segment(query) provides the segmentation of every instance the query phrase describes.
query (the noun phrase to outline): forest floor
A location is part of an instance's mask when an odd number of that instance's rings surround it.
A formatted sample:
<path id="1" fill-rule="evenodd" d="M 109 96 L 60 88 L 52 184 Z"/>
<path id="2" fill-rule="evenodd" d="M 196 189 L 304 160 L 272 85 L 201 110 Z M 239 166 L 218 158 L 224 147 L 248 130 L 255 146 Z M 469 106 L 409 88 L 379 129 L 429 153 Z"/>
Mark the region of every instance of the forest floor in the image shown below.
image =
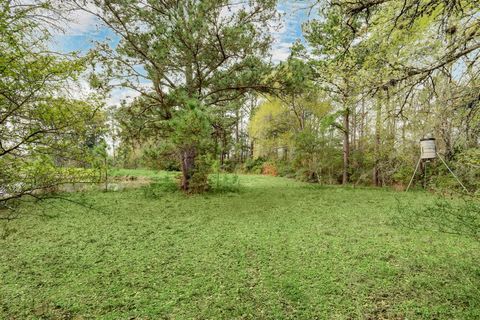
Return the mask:
<path id="1" fill-rule="evenodd" d="M 80 192 L 63 195 L 69 200 L 48 200 L 36 206 L 25 204 L 21 218 L 7 223 L 8 237 L 0 241 L 0 319 L 396 319 L 480 319 L 480 244 L 465 237 L 404 228 L 394 223 L 398 201 L 418 207 L 434 200 L 434 196 L 423 192 L 398 193 L 391 190 L 311 185 L 281 178 L 257 176 L 240 176 L 240 190 L 228 193 L 229 180 L 219 179 L 227 187 L 204 195 L 190 196 L 174 191 L 169 180 L 172 175 L 150 171 L 123 171 L 115 174 L 144 176 L 157 182 L 150 187 L 130 188 L 109 192 Z"/>

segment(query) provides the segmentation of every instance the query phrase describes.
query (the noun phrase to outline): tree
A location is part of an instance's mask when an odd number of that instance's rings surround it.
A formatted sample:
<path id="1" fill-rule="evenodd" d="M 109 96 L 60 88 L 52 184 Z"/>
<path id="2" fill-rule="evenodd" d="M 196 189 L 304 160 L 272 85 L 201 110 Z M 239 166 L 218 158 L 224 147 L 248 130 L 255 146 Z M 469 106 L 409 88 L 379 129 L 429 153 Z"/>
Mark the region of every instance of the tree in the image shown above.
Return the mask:
<path id="1" fill-rule="evenodd" d="M 253 116 L 250 123 L 250 133 L 256 142 L 256 155 L 271 158 L 278 158 L 282 161 L 289 164 L 297 176 L 310 181 L 321 181 L 320 171 L 325 167 L 326 162 L 323 155 L 332 155 L 330 146 L 326 142 L 325 135 L 331 126 L 328 115 L 332 108 L 330 101 L 326 95 L 318 89 L 313 79 L 311 66 L 305 61 L 297 56 L 296 51 L 302 49 L 297 47 L 287 61 L 280 63 L 275 70 L 274 76 L 282 90 L 276 92 L 274 98 L 270 98 L 261 104 Z"/>
<path id="2" fill-rule="evenodd" d="M 116 0 L 104 1 L 100 0 L 88 1 L 75 0 L 84 10 L 88 10 L 87 3 L 95 5 L 99 10 L 90 10 L 122 38 L 115 52 L 105 50 L 105 63 L 111 62 L 112 78 L 121 79 L 119 85 L 135 90 L 149 100 L 139 116 L 157 120 L 144 123 L 148 127 L 152 122 L 156 128 L 169 136 L 171 126 L 166 122 L 173 121 L 177 117 L 182 117 L 183 111 L 193 106 L 210 119 L 224 115 L 224 108 L 251 91 L 267 91 L 269 87 L 264 78 L 271 68 L 263 62 L 271 42 L 270 28 L 277 16 L 275 0 L 260 0 L 245 2 L 225 0 L 138 1 Z M 199 150 L 199 146 L 189 146 L 185 149 L 186 143 L 174 139 L 183 173 L 182 190 L 189 191 L 189 180 L 194 174 L 197 157 L 205 155 L 207 150 Z M 203 139 L 208 139 L 211 132 L 202 131 Z"/>
<path id="3" fill-rule="evenodd" d="M 295 123 L 295 118 L 289 111 L 287 106 L 280 99 L 269 99 L 260 104 L 260 105 L 252 117 L 249 124 L 249 134 L 255 145 L 254 150 L 254 157 L 269 157 L 276 158 L 280 149 L 288 149 L 292 147 L 292 123 Z"/>
<path id="4" fill-rule="evenodd" d="M 387 87 L 393 88 L 398 84 L 409 84 L 411 88 L 423 84 L 427 80 L 433 81 L 432 76 L 445 71 L 454 66 L 461 69 L 471 68 L 478 61 L 480 45 L 477 40 L 480 35 L 478 12 L 479 1 L 461 0 L 456 1 L 440 0 L 409 0 L 403 1 L 381 0 L 361 0 L 347 1 L 341 0 L 330 4 L 331 7 L 338 7 L 343 13 L 343 19 L 350 29 L 357 42 L 371 43 L 377 49 L 371 53 L 370 62 L 377 65 L 377 73 L 371 74 L 368 80 L 370 89 L 376 90 Z"/>
<path id="5" fill-rule="evenodd" d="M 53 18 L 49 1 L 26 4 L 13 1 L 2 1 L 0 16 L 0 165 L 0 207 L 9 207 L 9 201 L 28 195 L 32 196 L 66 182 L 91 181 L 95 173 L 78 170 L 72 166 L 87 165 L 91 156 L 87 143 L 88 138 L 97 133 L 101 126 L 102 120 L 100 110 L 101 104 L 89 102 L 82 102 L 68 96 L 68 83 L 76 80 L 85 69 L 87 58 L 78 58 L 73 55 L 58 55 L 48 50 L 45 44 L 50 36 L 43 23 L 51 23 Z"/>
<path id="6" fill-rule="evenodd" d="M 352 26 L 344 20 L 345 14 L 341 7 L 335 6 L 330 6 L 326 11 L 322 19 L 315 19 L 309 22 L 305 28 L 305 35 L 308 42 L 313 48 L 313 53 L 318 59 L 312 59 L 312 63 L 316 66 L 317 83 L 327 92 L 331 94 L 332 98 L 341 109 L 342 124 L 335 125 L 343 133 L 343 165 L 342 184 L 348 184 L 350 176 L 350 155 L 351 151 L 350 142 L 350 138 L 351 131 L 350 127 L 352 107 L 356 102 L 358 93 L 357 84 L 357 73 L 361 66 L 365 57 L 365 52 L 355 44 L 355 33 L 351 31 L 358 24 L 354 21 Z"/>
<path id="7" fill-rule="evenodd" d="M 479 36 L 478 1 L 409 0 L 403 1 L 379 0 L 361 0 L 313 2 L 319 7 L 319 18 L 309 22 L 305 28 L 307 40 L 313 48 L 319 81 L 325 89 L 333 92 L 339 102 L 349 101 L 349 107 L 345 109 L 341 129 L 344 135 L 344 154 L 355 153 L 356 113 L 360 109 L 366 122 L 370 120 L 375 133 L 362 129 L 362 135 L 370 136 L 375 143 L 373 147 L 362 145 L 362 152 L 367 152 L 366 162 L 373 165 L 373 183 L 378 185 L 391 183 L 405 173 L 403 162 L 413 162 L 416 157 L 414 143 L 425 134 L 434 132 L 441 139 L 440 146 L 449 158 L 453 157 L 452 144 L 453 140 L 462 141 L 474 126 L 478 105 L 478 97 L 471 96 L 471 89 L 478 81 Z M 468 114 L 463 125 L 456 122 L 460 114 Z M 478 141 L 469 140 L 472 146 L 478 145 Z M 456 86 L 461 87 L 461 91 L 454 90 Z M 464 128 L 457 132 L 454 128 Z M 350 140 L 346 136 L 350 130 Z"/>

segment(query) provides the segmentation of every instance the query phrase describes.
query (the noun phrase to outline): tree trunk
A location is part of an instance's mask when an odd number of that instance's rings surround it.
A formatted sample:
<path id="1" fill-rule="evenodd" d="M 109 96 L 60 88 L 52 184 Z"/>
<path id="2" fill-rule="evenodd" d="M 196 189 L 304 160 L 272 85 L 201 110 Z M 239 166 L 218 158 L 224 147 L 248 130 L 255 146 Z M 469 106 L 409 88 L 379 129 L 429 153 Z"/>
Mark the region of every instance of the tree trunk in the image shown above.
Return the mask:
<path id="1" fill-rule="evenodd" d="M 365 131 L 366 114 L 365 109 L 365 101 L 366 100 L 362 99 L 361 109 L 360 122 L 359 134 L 358 145 L 359 152 L 363 155 L 364 153 L 363 147 Z"/>
<path id="2" fill-rule="evenodd" d="M 184 191 L 189 191 L 190 184 L 190 180 L 192 177 L 194 172 L 195 166 L 196 151 L 194 147 L 190 147 L 183 150 L 182 149 L 181 155 L 181 159 L 182 163 L 181 166 L 182 174 L 181 189 Z"/>
<path id="3" fill-rule="evenodd" d="M 235 149 L 234 147 L 235 155 L 235 160 L 236 164 L 240 163 L 242 158 L 241 153 L 240 134 L 240 113 L 238 109 L 236 111 L 235 134 Z"/>
<path id="4" fill-rule="evenodd" d="M 344 115 L 343 134 L 344 132 L 343 151 L 343 175 L 342 184 L 345 185 L 348 183 L 349 179 L 349 173 L 350 151 L 350 143 L 349 136 L 350 132 L 349 123 L 349 118 L 350 112 L 349 108 L 346 108 Z"/>
<path id="5" fill-rule="evenodd" d="M 381 121 L 382 113 L 381 105 L 380 101 L 378 101 L 376 113 L 375 136 L 375 162 L 373 170 L 372 181 L 374 186 L 380 186 L 380 170 L 379 166 L 380 160 L 381 136 L 381 132 L 382 120 Z"/>
<path id="6" fill-rule="evenodd" d="M 227 147 L 228 147 L 227 134 L 226 130 L 222 130 L 222 139 L 221 158 L 221 166 L 223 167 L 225 163 L 226 162 L 224 161 L 229 159 L 229 151 Z"/>
<path id="7" fill-rule="evenodd" d="M 350 131 L 351 131 L 350 138 L 351 138 L 350 142 L 351 148 L 353 153 L 356 153 L 357 147 L 357 112 L 355 104 L 353 107 L 352 105 L 351 115 L 351 119 L 352 121 Z"/>

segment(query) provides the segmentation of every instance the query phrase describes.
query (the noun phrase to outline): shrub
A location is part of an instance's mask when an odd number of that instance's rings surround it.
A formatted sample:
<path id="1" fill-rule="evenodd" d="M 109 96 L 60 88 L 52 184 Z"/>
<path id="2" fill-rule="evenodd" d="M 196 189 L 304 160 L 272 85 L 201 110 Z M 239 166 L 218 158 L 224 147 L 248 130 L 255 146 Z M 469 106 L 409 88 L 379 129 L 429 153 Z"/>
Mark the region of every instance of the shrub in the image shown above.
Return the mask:
<path id="1" fill-rule="evenodd" d="M 309 168 L 301 168 L 295 172 L 295 178 L 301 181 L 308 182 L 318 182 L 318 178 L 316 172 L 312 172 L 314 171 L 307 169 Z"/>
<path id="2" fill-rule="evenodd" d="M 263 166 L 266 161 L 264 158 L 260 157 L 258 158 L 252 159 L 254 158 L 247 159 L 243 167 L 243 171 L 246 173 L 248 173 L 261 174 Z"/>
<path id="3" fill-rule="evenodd" d="M 238 168 L 240 166 L 238 162 L 237 161 L 232 159 L 227 159 L 229 160 L 225 160 L 222 166 L 223 171 L 230 172 L 235 172 Z"/>
<path id="4" fill-rule="evenodd" d="M 274 176 L 278 176 L 278 170 L 275 164 L 271 162 L 267 162 L 263 164 L 262 169 L 262 174 L 265 175 Z"/>
<path id="5" fill-rule="evenodd" d="M 206 192 L 210 189 L 208 176 L 211 171 L 211 167 L 210 160 L 207 156 L 201 156 L 197 158 L 193 174 L 189 182 L 189 188 L 188 192 L 193 194 Z"/>
<path id="6" fill-rule="evenodd" d="M 290 178 L 294 178 L 296 177 L 296 173 L 294 169 L 290 163 L 286 161 L 280 161 L 282 162 L 277 162 L 276 164 L 279 176 Z"/>
<path id="7" fill-rule="evenodd" d="M 466 150 L 459 154 L 457 162 L 458 163 L 456 172 L 461 180 L 466 186 L 469 190 L 480 190 L 480 148 L 472 148 Z"/>

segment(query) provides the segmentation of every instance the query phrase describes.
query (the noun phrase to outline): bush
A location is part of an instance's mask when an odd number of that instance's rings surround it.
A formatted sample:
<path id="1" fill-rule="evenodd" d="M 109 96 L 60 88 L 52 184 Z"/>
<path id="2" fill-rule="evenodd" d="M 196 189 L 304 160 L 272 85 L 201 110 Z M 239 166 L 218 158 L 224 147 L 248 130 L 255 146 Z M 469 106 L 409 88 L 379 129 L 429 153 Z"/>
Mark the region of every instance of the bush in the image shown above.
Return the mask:
<path id="1" fill-rule="evenodd" d="M 457 173 L 462 182 L 465 184 L 468 189 L 473 190 L 480 190 L 480 148 L 472 148 L 466 150 L 459 154 L 457 162 L 458 163 L 457 168 L 458 168 Z"/>
<path id="2" fill-rule="evenodd" d="M 211 171 L 210 159 L 206 156 L 201 156 L 197 158 L 193 174 L 189 182 L 189 188 L 188 192 L 193 194 L 206 192 L 210 189 L 208 176 Z"/>
<path id="3" fill-rule="evenodd" d="M 301 181 L 306 182 L 319 182 L 317 174 L 311 170 L 310 170 L 307 168 L 301 168 L 295 172 L 295 178 Z"/>
<path id="4" fill-rule="evenodd" d="M 223 171 L 228 172 L 233 172 L 237 171 L 238 168 L 239 170 L 240 165 L 237 161 L 232 159 L 227 159 L 229 160 L 225 160 L 222 166 L 221 166 Z"/>
<path id="5" fill-rule="evenodd" d="M 290 178 L 294 178 L 296 177 L 296 173 L 294 169 L 291 165 L 291 164 L 285 161 L 281 161 L 283 162 L 277 162 L 276 164 L 279 176 Z"/>
<path id="6" fill-rule="evenodd" d="M 262 169 L 262 174 L 265 175 L 274 176 L 278 176 L 278 170 L 275 164 L 271 162 L 267 162 L 263 164 Z"/>
<path id="7" fill-rule="evenodd" d="M 395 184 L 408 184 L 415 168 L 412 166 L 407 162 L 405 162 L 405 164 L 398 165 L 396 169 L 394 171 L 389 180 L 391 180 L 391 183 Z"/>
<path id="8" fill-rule="evenodd" d="M 161 151 L 162 150 L 160 146 L 154 144 L 150 145 L 146 145 L 142 151 L 140 162 L 141 166 L 147 168 L 157 170 L 179 171 L 178 160 L 173 157 L 163 155 Z M 174 170 L 168 170 L 172 168 Z"/>
<path id="9" fill-rule="evenodd" d="M 254 158 L 247 159 L 247 160 L 243 166 L 243 170 L 242 171 L 246 173 L 261 174 L 263 166 L 266 161 L 264 158 L 260 157 L 259 158 L 252 159 Z"/>

